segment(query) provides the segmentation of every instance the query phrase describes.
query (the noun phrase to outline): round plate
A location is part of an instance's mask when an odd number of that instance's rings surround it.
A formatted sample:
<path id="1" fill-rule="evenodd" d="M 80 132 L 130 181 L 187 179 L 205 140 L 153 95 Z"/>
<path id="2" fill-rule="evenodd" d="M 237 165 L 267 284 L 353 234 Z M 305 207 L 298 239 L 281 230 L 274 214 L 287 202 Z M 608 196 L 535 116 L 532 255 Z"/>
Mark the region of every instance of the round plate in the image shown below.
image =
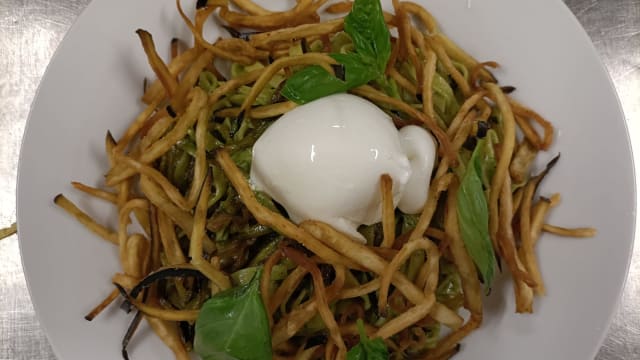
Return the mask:
<path id="1" fill-rule="evenodd" d="M 480 60 L 496 60 L 504 66 L 495 72 L 502 84 L 517 86 L 516 98 L 543 113 L 558 129 L 555 148 L 542 156 L 547 160 L 560 151 L 561 161 L 541 187 L 541 194 L 562 193 L 562 204 L 552 212 L 550 223 L 566 226 L 595 226 L 599 235 L 589 239 L 569 239 L 544 235 L 538 247 L 542 272 L 548 288 L 547 296 L 535 301 L 535 315 L 516 315 L 510 281 L 499 281 L 488 300 L 482 328 L 464 341 L 463 351 L 456 359 L 549 359 L 580 360 L 593 358 L 604 335 L 623 286 L 632 247 L 635 213 L 635 190 L 631 151 L 625 124 L 614 89 L 585 32 L 560 0 L 419 0 L 437 17 L 445 33 Z M 154 35 L 158 49 L 168 49 L 171 37 L 190 38 L 171 0 L 94 0 L 74 25 L 49 66 L 32 109 L 20 157 L 18 187 L 18 218 L 23 264 L 35 309 L 60 360 L 84 359 L 109 360 L 120 358 L 120 342 L 130 318 L 114 306 L 89 323 L 82 316 L 111 291 L 110 277 L 119 269 L 115 246 L 96 238 L 51 202 L 55 195 L 63 192 L 93 216 L 112 225 L 116 218 L 108 205 L 80 195 L 69 186 L 72 179 L 99 187 L 108 166 L 102 149 L 107 129 L 118 137 L 141 108 L 142 78 L 151 74 L 135 30 L 142 27 Z M 146 329 L 136 335 L 130 347 L 132 359 L 171 359 L 171 353 Z M 293 4 L 293 0 L 278 2 L 281 9 Z M 184 8 L 194 9 L 194 1 L 188 1 Z"/>

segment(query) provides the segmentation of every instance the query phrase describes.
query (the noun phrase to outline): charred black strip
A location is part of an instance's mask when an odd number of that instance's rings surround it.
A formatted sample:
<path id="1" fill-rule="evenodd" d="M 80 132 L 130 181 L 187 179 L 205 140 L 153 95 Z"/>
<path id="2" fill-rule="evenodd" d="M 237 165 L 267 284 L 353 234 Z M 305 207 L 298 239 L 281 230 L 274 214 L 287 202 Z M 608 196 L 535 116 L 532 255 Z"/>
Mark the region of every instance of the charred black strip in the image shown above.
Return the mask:
<path id="1" fill-rule="evenodd" d="M 125 312 L 130 313 L 133 307 L 133 306 L 128 300 L 129 296 L 125 289 L 121 286 L 118 284 L 114 283 L 113 285 L 117 288 L 121 295 L 125 300 L 121 305 L 120 308 L 125 311 Z"/>
<path id="2" fill-rule="evenodd" d="M 477 128 L 476 137 L 480 139 L 486 137 L 487 133 L 490 128 L 491 127 L 489 123 L 485 121 L 481 121 L 477 123 Z"/>
<path id="3" fill-rule="evenodd" d="M 179 327 L 182 339 L 185 344 L 188 344 L 193 342 L 195 335 L 195 325 L 189 324 L 191 323 L 184 321 L 179 322 Z"/>
<path id="4" fill-rule="evenodd" d="M 129 294 L 130 298 L 135 298 L 139 295 L 141 291 L 149 287 L 159 280 L 163 280 L 169 278 L 182 278 L 187 277 L 204 278 L 201 272 L 195 269 L 175 268 L 167 268 L 150 274 L 141 281 L 133 288 Z"/>
<path id="5" fill-rule="evenodd" d="M 543 174 L 538 175 L 540 176 L 541 175 L 543 176 L 551 170 L 556 164 L 560 158 L 560 153 L 557 154 L 546 166 L 544 172 L 543 170 Z"/>
<path id="6" fill-rule="evenodd" d="M 246 110 L 243 110 L 239 112 L 237 116 L 238 127 L 239 129 L 241 125 L 245 118 Z"/>
<path id="7" fill-rule="evenodd" d="M 468 150 L 473 151 L 475 148 L 477 144 L 477 138 L 472 136 L 469 136 L 465 141 L 463 145 L 464 148 Z"/>
<path id="8" fill-rule="evenodd" d="M 457 90 L 458 90 L 458 85 L 455 80 L 454 80 L 452 76 L 449 75 L 447 78 L 448 80 L 448 82 L 451 88 L 454 92 Z"/>
<path id="9" fill-rule="evenodd" d="M 307 38 L 302 38 L 301 41 L 301 46 L 303 54 L 308 52 L 308 43 L 306 39 Z"/>
<path id="10" fill-rule="evenodd" d="M 106 137 L 108 142 L 115 145 L 116 141 L 109 129 L 106 135 Z"/>
<path id="11" fill-rule="evenodd" d="M 237 38 L 246 41 L 248 41 L 251 35 L 257 34 L 260 32 L 241 32 L 231 27 L 227 26 L 223 26 L 223 27 L 233 38 Z"/>
<path id="12" fill-rule="evenodd" d="M 332 283 L 336 276 L 335 270 L 334 267 L 326 264 L 319 264 L 319 268 L 323 279 L 324 284 L 328 286 Z"/>
<path id="13" fill-rule="evenodd" d="M 171 105 L 168 105 L 166 108 L 167 111 L 169 115 L 173 118 L 174 118 L 178 115 L 177 114 L 174 109 L 173 109 Z"/>
<path id="14" fill-rule="evenodd" d="M 148 80 L 145 76 L 144 78 L 143 81 L 143 94 L 145 94 L 147 90 L 148 84 Z"/>
<path id="15" fill-rule="evenodd" d="M 320 335 L 315 335 L 311 337 L 307 340 L 307 345 L 308 347 L 312 347 L 318 345 L 324 345 L 328 342 L 327 335 L 325 334 L 318 334 Z"/>
<path id="16" fill-rule="evenodd" d="M 239 31 L 231 27 L 227 26 L 223 26 L 224 29 L 234 38 L 240 38 L 242 35 L 243 34 Z"/>
<path id="17" fill-rule="evenodd" d="M 122 341 L 122 347 L 121 351 L 123 359 L 129 360 L 128 352 L 127 347 L 130 341 L 137 329 L 142 319 L 142 312 L 138 311 L 134 317 L 128 328 Z"/>
<path id="18" fill-rule="evenodd" d="M 546 165 L 544 170 L 537 175 L 531 180 L 534 184 L 534 193 L 538 188 L 546 176 L 552 169 L 556 164 L 558 161 L 560 157 L 560 153 L 557 155 Z"/>
<path id="19" fill-rule="evenodd" d="M 497 266 L 499 270 L 500 273 L 502 273 L 502 266 L 501 257 L 497 254 L 499 253 L 495 252 L 495 257 L 497 261 Z"/>
<path id="20" fill-rule="evenodd" d="M 346 70 L 344 65 L 342 64 L 332 64 L 331 66 L 335 73 L 335 76 L 340 79 L 340 80 L 345 81 L 346 77 Z"/>
<path id="21" fill-rule="evenodd" d="M 206 7 L 208 4 L 208 0 L 198 0 L 196 4 L 196 9 L 200 9 Z"/>
<path id="22" fill-rule="evenodd" d="M 508 94 L 509 94 L 515 91 L 516 89 L 516 87 L 512 86 L 502 86 L 501 89 L 503 93 Z"/>

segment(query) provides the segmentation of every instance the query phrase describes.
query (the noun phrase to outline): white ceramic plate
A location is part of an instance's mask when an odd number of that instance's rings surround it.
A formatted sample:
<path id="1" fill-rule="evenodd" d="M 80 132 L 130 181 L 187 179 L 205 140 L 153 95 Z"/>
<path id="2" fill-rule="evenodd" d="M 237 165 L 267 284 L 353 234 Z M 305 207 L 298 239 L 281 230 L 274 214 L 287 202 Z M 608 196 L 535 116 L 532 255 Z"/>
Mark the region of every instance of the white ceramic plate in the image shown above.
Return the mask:
<path id="1" fill-rule="evenodd" d="M 563 158 L 542 187 L 542 194 L 563 193 L 563 203 L 552 215 L 552 223 L 568 226 L 594 225 L 600 231 L 596 238 L 576 240 L 544 236 L 538 247 L 542 271 L 548 287 L 548 296 L 535 302 L 535 315 L 515 315 L 510 282 L 499 282 L 490 297 L 483 327 L 466 340 L 459 359 L 548 359 L 579 360 L 592 359 L 602 339 L 624 283 L 634 231 L 635 193 L 632 160 L 626 127 L 611 83 L 583 29 L 560 0 L 419 0 L 435 14 L 445 32 L 478 59 L 499 61 L 504 67 L 496 73 L 503 84 L 518 86 L 517 97 L 552 120 L 559 130 L 555 148 L 545 157 L 561 151 Z M 190 35 L 178 16 L 172 0 L 94 0 L 81 16 L 60 47 L 43 80 L 28 123 L 21 154 L 18 187 L 18 221 L 24 267 L 35 309 L 60 360 L 120 358 L 120 341 L 129 318 L 114 306 L 90 324 L 82 316 L 111 291 L 110 276 L 119 269 L 114 247 L 94 237 L 51 202 L 54 196 L 63 191 L 90 213 L 112 223 L 115 217 L 105 205 L 78 195 L 68 184 L 72 179 L 99 186 L 107 164 L 102 151 L 107 128 L 118 136 L 139 110 L 142 78 L 151 74 L 134 31 L 141 27 L 153 33 L 158 49 L 166 49 L 173 35 L 187 40 Z M 135 337 L 130 350 L 133 359 L 171 359 L 171 353 L 146 330 Z M 284 8 L 294 1 L 268 2 L 261 2 Z"/>

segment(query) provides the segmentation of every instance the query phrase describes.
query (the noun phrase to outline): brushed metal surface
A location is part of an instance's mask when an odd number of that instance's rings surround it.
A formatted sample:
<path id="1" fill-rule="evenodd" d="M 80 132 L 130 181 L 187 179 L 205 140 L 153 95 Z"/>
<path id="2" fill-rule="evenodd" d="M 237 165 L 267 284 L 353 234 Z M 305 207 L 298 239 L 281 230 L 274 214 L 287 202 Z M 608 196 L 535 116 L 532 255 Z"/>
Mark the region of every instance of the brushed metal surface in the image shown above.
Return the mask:
<path id="1" fill-rule="evenodd" d="M 29 109 L 38 85 L 47 65 L 57 46 L 70 26 L 90 0 L 0 0 L 0 132 L 2 139 L 0 143 L 0 227 L 10 225 L 15 219 L 15 189 L 19 147 Z M 640 173 L 640 113 L 640 0 L 564 0 L 591 37 L 611 76 L 621 99 L 631 136 L 635 153 L 636 173 Z M 29 359 L 55 359 L 48 341 L 35 316 L 22 271 L 17 239 L 15 235 L 0 242 L 0 360 Z M 629 276 L 621 302 L 605 341 L 597 356 L 596 360 L 619 360 L 640 359 L 640 241 L 636 241 Z"/>

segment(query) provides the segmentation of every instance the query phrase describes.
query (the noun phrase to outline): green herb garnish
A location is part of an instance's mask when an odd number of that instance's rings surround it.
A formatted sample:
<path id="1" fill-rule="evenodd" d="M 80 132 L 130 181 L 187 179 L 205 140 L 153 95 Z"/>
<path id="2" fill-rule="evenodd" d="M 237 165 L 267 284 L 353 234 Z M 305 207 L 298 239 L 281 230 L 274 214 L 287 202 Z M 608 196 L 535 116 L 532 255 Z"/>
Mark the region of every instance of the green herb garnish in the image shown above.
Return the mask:
<path id="1" fill-rule="evenodd" d="M 328 95 L 345 92 L 351 89 L 383 77 L 391 51 L 390 35 L 383 14 L 379 0 L 356 0 L 349 15 L 345 19 L 345 31 L 352 39 L 355 51 L 347 54 L 331 54 L 330 56 L 343 66 L 345 75 L 344 80 L 334 76 L 318 65 L 306 67 L 289 78 L 281 92 L 286 98 L 299 104 L 303 104 Z"/>
<path id="2" fill-rule="evenodd" d="M 347 360 L 387 360 L 389 356 L 388 350 L 384 342 L 381 338 L 369 339 L 365 332 L 363 323 L 361 319 L 357 319 L 358 330 L 360 335 L 360 342 L 347 353 Z"/>
<path id="3" fill-rule="evenodd" d="M 486 195 L 483 186 L 483 179 L 492 174 L 496 164 L 490 139 L 486 138 L 479 140 L 468 163 L 457 193 L 457 213 L 460 231 L 466 248 L 478 269 L 482 277 L 487 290 L 490 288 L 495 272 L 496 260 L 488 229 L 489 213 Z"/>
<path id="4" fill-rule="evenodd" d="M 204 304 L 196 321 L 194 345 L 195 352 L 204 360 L 264 360 L 272 358 L 271 341 L 269 322 L 266 311 L 259 292 L 259 284 L 263 269 L 259 268 L 248 285 L 233 288 L 215 295 Z"/>

